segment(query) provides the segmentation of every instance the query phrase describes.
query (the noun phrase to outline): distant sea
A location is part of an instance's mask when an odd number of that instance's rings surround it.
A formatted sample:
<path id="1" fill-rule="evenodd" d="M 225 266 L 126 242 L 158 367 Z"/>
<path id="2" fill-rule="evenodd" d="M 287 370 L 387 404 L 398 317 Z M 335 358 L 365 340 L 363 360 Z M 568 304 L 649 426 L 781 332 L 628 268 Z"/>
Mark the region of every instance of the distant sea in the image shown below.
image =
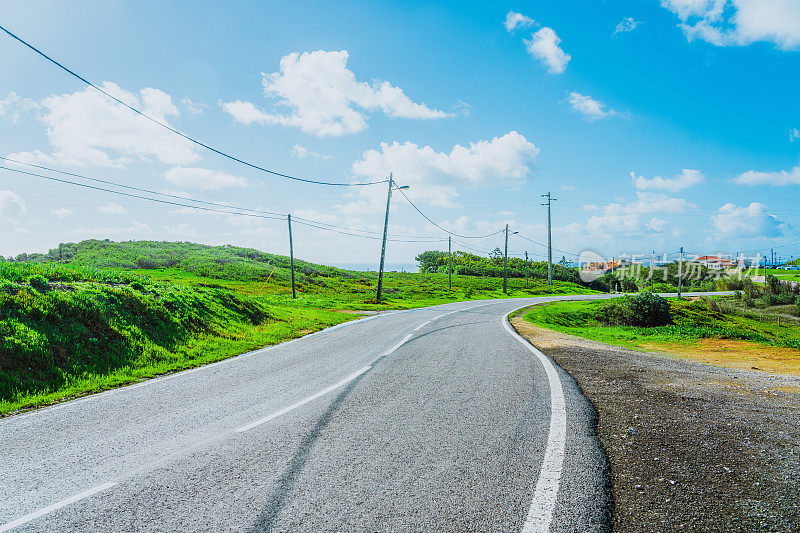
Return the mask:
<path id="1" fill-rule="evenodd" d="M 377 262 L 373 263 L 331 263 L 331 266 L 343 269 L 359 271 L 370 271 L 377 272 L 379 266 Z M 416 273 L 419 271 L 417 263 L 385 263 L 384 268 L 385 271 L 406 272 L 411 272 Z"/>

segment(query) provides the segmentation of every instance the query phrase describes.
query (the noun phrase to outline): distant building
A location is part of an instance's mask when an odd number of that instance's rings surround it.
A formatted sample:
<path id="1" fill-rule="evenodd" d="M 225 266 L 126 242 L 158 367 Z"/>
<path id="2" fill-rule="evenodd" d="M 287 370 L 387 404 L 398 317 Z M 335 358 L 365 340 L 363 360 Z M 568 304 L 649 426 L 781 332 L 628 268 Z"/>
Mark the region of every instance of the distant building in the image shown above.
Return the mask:
<path id="1" fill-rule="evenodd" d="M 700 263 L 708 268 L 712 270 L 724 270 L 732 268 L 736 266 L 736 263 L 728 258 L 717 256 L 703 256 L 695 259 L 694 261 Z"/>

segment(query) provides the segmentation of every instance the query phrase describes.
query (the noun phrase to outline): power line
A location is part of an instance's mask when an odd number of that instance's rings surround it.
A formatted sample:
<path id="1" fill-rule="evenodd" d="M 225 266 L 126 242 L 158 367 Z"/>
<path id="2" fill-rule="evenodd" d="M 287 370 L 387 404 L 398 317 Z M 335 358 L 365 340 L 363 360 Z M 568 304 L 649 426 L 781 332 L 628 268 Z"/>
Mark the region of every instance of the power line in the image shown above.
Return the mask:
<path id="1" fill-rule="evenodd" d="M 232 210 L 226 210 L 200 206 L 187 203 L 149 197 L 81 183 L 4 166 L 0 165 L 0 169 L 61 183 L 68 184 L 80 187 L 158 203 L 216 213 L 272 220 L 285 220 L 286 215 L 277 213 L 263 214 L 248 212 L 243 212 L 234 206 L 230 206 Z M 380 237 L 338 230 L 318 225 L 308 219 L 303 219 L 308 221 L 295 222 L 326 231 L 363 238 L 376 239 Z M 438 242 L 440 241 L 393 238 L 392 242 Z"/>
<path id="2" fill-rule="evenodd" d="M 151 194 L 158 195 L 175 199 L 241 211 L 285 217 L 287 214 L 269 211 L 247 208 L 234 205 L 208 201 L 162 192 L 152 190 L 123 184 L 108 180 L 90 177 L 85 175 L 61 170 L 31 163 L 24 162 L 2 156 L 0 156 L 0 160 L 8 161 L 12 163 L 25 165 L 39 169 L 71 176 L 90 181 Z M 378 234 L 378 232 L 370 230 L 355 229 L 339 225 L 327 223 L 303 217 L 292 216 L 296 223 L 302 223 L 299 221 L 304 221 L 315 224 L 364 233 Z M 390 234 L 395 237 L 407 237 L 417 239 L 435 239 L 434 237 L 410 235 Z"/>
<path id="3" fill-rule="evenodd" d="M 257 170 L 288 179 L 308 183 L 331 186 L 367 186 L 386 182 L 387 180 L 374 181 L 370 182 L 352 183 L 330 182 L 297 177 L 268 169 L 246 161 L 215 148 L 184 133 L 126 103 L 77 73 L 70 69 L 2 26 L 0 26 L 1 30 L 17 41 L 45 59 L 91 87 L 125 107 L 150 121 L 187 140 L 224 157 Z"/>
<path id="4" fill-rule="evenodd" d="M 412 202 L 401 188 L 398 189 L 404 197 L 415 210 L 424 218 L 430 223 L 444 232 L 457 237 L 469 239 L 480 239 L 485 238 L 496 235 L 504 231 L 503 229 L 497 231 L 486 235 L 476 236 L 469 236 L 458 234 L 447 229 L 443 227 L 434 221 L 423 212 Z"/>
<path id="5" fill-rule="evenodd" d="M 86 180 L 132 190 L 183 200 L 189 200 L 193 202 L 216 206 L 220 207 L 233 208 L 234 206 L 208 201 L 200 200 L 172 194 L 126 185 L 103 179 L 89 177 L 81 174 L 55 169 L 36 164 L 19 161 L 2 156 L 0 156 L 0 160 L 8 161 L 12 163 L 25 165 L 49 171 L 71 176 Z M 237 207 L 234 209 L 265 214 L 285 216 L 281 213 L 278 213 L 266 211 Z"/>

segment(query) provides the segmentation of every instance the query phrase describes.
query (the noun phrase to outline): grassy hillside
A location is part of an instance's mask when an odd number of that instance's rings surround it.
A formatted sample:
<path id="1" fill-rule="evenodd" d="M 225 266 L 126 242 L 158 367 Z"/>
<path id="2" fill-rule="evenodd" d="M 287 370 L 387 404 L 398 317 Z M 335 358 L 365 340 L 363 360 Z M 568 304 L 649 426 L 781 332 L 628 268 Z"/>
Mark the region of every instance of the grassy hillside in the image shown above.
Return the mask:
<path id="1" fill-rule="evenodd" d="M 501 279 L 453 276 L 453 291 L 447 289 L 447 276 L 439 274 L 387 273 L 383 303 L 375 302 L 376 274 L 342 270 L 296 260 L 298 299 L 292 299 L 288 258 L 232 246 L 211 247 L 188 243 L 86 241 L 63 245 L 47 254 L 21 256 L 17 262 L 0 261 L 0 414 L 97 391 L 173 371 L 201 365 L 295 337 L 358 317 L 343 311 L 404 309 L 468 299 L 502 298 Z M 523 279 L 509 281 L 509 296 L 589 292 L 583 287 L 569 282 L 555 282 L 553 287 L 538 279 L 526 286 Z"/>

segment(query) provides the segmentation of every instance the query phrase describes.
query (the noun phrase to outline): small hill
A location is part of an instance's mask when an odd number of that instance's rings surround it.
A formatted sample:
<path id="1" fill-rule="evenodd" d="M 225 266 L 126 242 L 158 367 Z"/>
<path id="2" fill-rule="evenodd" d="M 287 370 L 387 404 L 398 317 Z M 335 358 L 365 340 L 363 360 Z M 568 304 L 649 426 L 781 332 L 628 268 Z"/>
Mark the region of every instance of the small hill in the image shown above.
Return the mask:
<path id="1" fill-rule="evenodd" d="M 271 254 L 252 249 L 230 245 L 212 246 L 187 242 L 143 241 L 114 242 L 109 240 L 92 240 L 75 243 L 64 243 L 44 254 L 35 253 L 17 255 L 16 261 L 73 263 L 96 268 L 150 269 L 163 268 L 176 268 L 204 277 L 242 281 L 258 281 L 266 279 L 272 274 L 272 279 L 285 280 L 290 279 L 290 257 Z M 315 264 L 295 258 L 295 268 L 297 276 L 312 277 L 338 277 L 342 278 L 365 277 L 365 273 L 357 273 L 328 266 Z"/>

